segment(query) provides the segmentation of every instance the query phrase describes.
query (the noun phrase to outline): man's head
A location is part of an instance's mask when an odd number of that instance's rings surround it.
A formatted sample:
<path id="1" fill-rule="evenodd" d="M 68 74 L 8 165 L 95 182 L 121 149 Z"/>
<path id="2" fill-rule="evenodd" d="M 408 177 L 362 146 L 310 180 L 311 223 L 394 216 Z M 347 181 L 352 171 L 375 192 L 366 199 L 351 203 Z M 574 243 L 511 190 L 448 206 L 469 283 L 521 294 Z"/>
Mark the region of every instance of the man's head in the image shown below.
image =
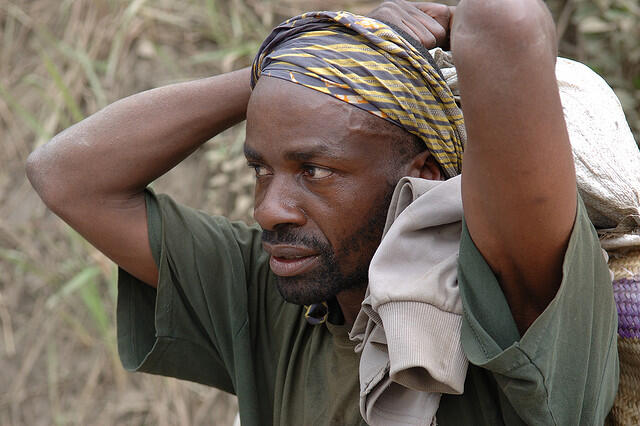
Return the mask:
<path id="1" fill-rule="evenodd" d="M 326 95 L 281 79 L 264 77 L 258 83 L 252 95 L 247 114 L 247 134 L 245 149 L 248 162 L 256 171 L 255 218 L 264 230 L 263 241 L 271 256 L 271 268 L 278 277 L 279 289 L 285 299 L 295 303 L 307 304 L 329 299 L 341 291 L 366 286 L 368 266 L 382 235 L 388 207 L 395 185 L 402 176 L 413 176 L 440 180 L 440 168 L 423 145 L 417 142 L 415 136 L 380 118 Z"/>
<path id="2" fill-rule="evenodd" d="M 253 74 L 254 91 L 247 112 L 247 135 L 245 151 L 249 163 L 256 171 L 255 218 L 264 229 L 263 242 L 271 256 L 270 267 L 278 277 L 279 289 L 286 300 L 308 304 L 326 300 L 344 291 L 362 289 L 366 286 L 368 266 L 381 238 L 389 203 L 397 180 L 406 175 L 431 179 L 458 174 L 463 141 L 462 117 L 447 87 L 431 64 L 392 30 L 380 23 L 346 13 L 318 12 L 294 18 L 276 28 L 263 45 L 254 63 Z"/>

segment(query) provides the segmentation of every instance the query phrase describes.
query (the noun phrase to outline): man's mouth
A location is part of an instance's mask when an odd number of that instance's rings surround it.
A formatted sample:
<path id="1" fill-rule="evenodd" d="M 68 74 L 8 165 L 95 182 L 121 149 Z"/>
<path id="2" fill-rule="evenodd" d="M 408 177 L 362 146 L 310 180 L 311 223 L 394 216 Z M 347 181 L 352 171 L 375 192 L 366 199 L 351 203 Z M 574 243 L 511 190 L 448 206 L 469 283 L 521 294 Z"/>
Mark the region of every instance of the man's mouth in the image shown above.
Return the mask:
<path id="1" fill-rule="evenodd" d="M 317 265 L 318 255 L 309 256 L 294 258 L 286 258 L 271 256 L 270 261 L 270 265 L 271 269 L 276 275 L 284 277 L 299 275 L 312 269 Z"/>
<path id="2" fill-rule="evenodd" d="M 270 265 L 271 269 L 277 276 L 288 277 L 302 274 L 312 269 L 317 266 L 319 259 L 319 254 L 312 250 L 304 247 L 284 245 L 274 245 L 267 243 L 263 243 L 265 250 L 271 255 L 270 260 Z"/>

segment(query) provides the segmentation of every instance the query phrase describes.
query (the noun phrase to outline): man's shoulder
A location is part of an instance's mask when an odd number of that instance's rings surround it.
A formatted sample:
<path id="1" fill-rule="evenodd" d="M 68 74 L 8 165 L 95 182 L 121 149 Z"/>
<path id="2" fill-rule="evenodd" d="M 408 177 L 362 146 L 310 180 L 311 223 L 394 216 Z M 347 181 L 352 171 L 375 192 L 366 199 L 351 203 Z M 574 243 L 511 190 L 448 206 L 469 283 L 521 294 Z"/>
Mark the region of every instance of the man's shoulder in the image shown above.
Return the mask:
<path id="1" fill-rule="evenodd" d="M 166 194 L 157 194 L 151 190 L 146 190 L 146 197 L 149 231 L 151 244 L 154 255 L 164 249 L 170 249 L 175 245 L 179 249 L 185 245 L 191 246 L 189 251 L 198 257 L 227 256 L 234 258 L 241 257 L 247 267 L 256 268 L 263 267 L 268 257 L 261 244 L 262 230 L 258 225 L 230 219 L 223 216 L 211 214 L 203 210 L 190 207 L 178 202 Z"/>
<path id="2" fill-rule="evenodd" d="M 482 395 L 490 391 L 495 401 L 493 404 L 506 424 L 519 424 L 514 419 L 543 424 L 554 419 L 560 424 L 599 423 L 611 405 L 617 382 L 617 359 L 616 352 L 617 318 L 609 271 L 595 230 L 588 217 L 584 204 L 578 199 L 577 213 L 563 261 L 562 282 L 554 298 L 531 326 L 521 336 L 498 281 L 469 236 L 464 233 L 460 252 L 459 280 L 464 310 L 462 337 L 464 351 L 473 365 L 465 383 L 465 395 L 442 400 L 448 402 L 440 407 L 459 407 L 467 404 L 475 410 L 485 411 Z M 492 420 L 485 424 L 495 424 Z"/>

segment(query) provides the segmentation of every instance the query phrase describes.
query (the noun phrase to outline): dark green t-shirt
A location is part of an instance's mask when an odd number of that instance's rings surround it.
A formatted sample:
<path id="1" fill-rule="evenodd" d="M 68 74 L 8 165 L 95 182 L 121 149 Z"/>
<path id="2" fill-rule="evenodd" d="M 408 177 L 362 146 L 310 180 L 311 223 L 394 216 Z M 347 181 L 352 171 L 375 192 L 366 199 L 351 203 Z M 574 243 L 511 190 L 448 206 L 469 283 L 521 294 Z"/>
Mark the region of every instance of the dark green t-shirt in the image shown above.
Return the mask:
<path id="1" fill-rule="evenodd" d="M 358 359 L 344 327 L 328 324 L 313 326 L 304 321 L 302 307 L 284 302 L 276 289 L 266 253 L 262 250 L 260 229 L 202 213 L 176 203 L 168 197 L 147 192 L 147 208 L 150 242 L 160 272 L 157 291 L 120 270 L 118 304 L 118 345 L 124 368 L 186 379 L 216 387 L 237 395 L 242 425 L 364 425 L 359 413 Z M 460 251 L 459 280 L 464 308 L 463 347 L 471 362 L 463 396 L 443 396 L 437 416 L 439 425 L 518 424 L 599 424 L 610 408 L 617 388 L 618 370 L 616 343 L 617 318 L 608 271 L 595 234 L 581 202 L 564 263 L 564 278 L 559 292 L 547 309 L 521 339 L 496 279 L 464 228 Z"/>

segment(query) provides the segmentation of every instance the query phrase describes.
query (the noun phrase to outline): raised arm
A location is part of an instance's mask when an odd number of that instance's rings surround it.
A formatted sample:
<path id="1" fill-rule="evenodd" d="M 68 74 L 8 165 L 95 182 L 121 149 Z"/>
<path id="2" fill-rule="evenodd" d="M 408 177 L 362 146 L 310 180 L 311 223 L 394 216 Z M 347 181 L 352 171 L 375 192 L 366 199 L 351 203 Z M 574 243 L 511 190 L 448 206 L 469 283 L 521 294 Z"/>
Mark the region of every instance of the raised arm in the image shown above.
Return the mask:
<path id="1" fill-rule="evenodd" d="M 472 239 L 498 278 L 520 332 L 524 333 L 554 297 L 562 279 L 562 263 L 574 221 L 576 209 L 576 183 L 571 150 L 565 125 L 555 75 L 556 45 L 554 25 L 546 7 L 541 0 L 462 0 L 457 9 L 452 32 L 453 53 L 458 73 L 462 104 L 468 135 L 468 144 L 463 155 L 462 192 L 466 222 Z"/>
<path id="2" fill-rule="evenodd" d="M 51 209 L 97 248 L 128 272 L 152 286 L 156 285 L 158 273 L 149 245 L 144 190 L 149 183 L 169 170 L 213 136 L 244 119 L 250 93 L 248 69 L 205 79 L 163 87 L 140 93 L 116 102 L 59 134 L 28 157 L 27 174 L 37 192 Z"/>

